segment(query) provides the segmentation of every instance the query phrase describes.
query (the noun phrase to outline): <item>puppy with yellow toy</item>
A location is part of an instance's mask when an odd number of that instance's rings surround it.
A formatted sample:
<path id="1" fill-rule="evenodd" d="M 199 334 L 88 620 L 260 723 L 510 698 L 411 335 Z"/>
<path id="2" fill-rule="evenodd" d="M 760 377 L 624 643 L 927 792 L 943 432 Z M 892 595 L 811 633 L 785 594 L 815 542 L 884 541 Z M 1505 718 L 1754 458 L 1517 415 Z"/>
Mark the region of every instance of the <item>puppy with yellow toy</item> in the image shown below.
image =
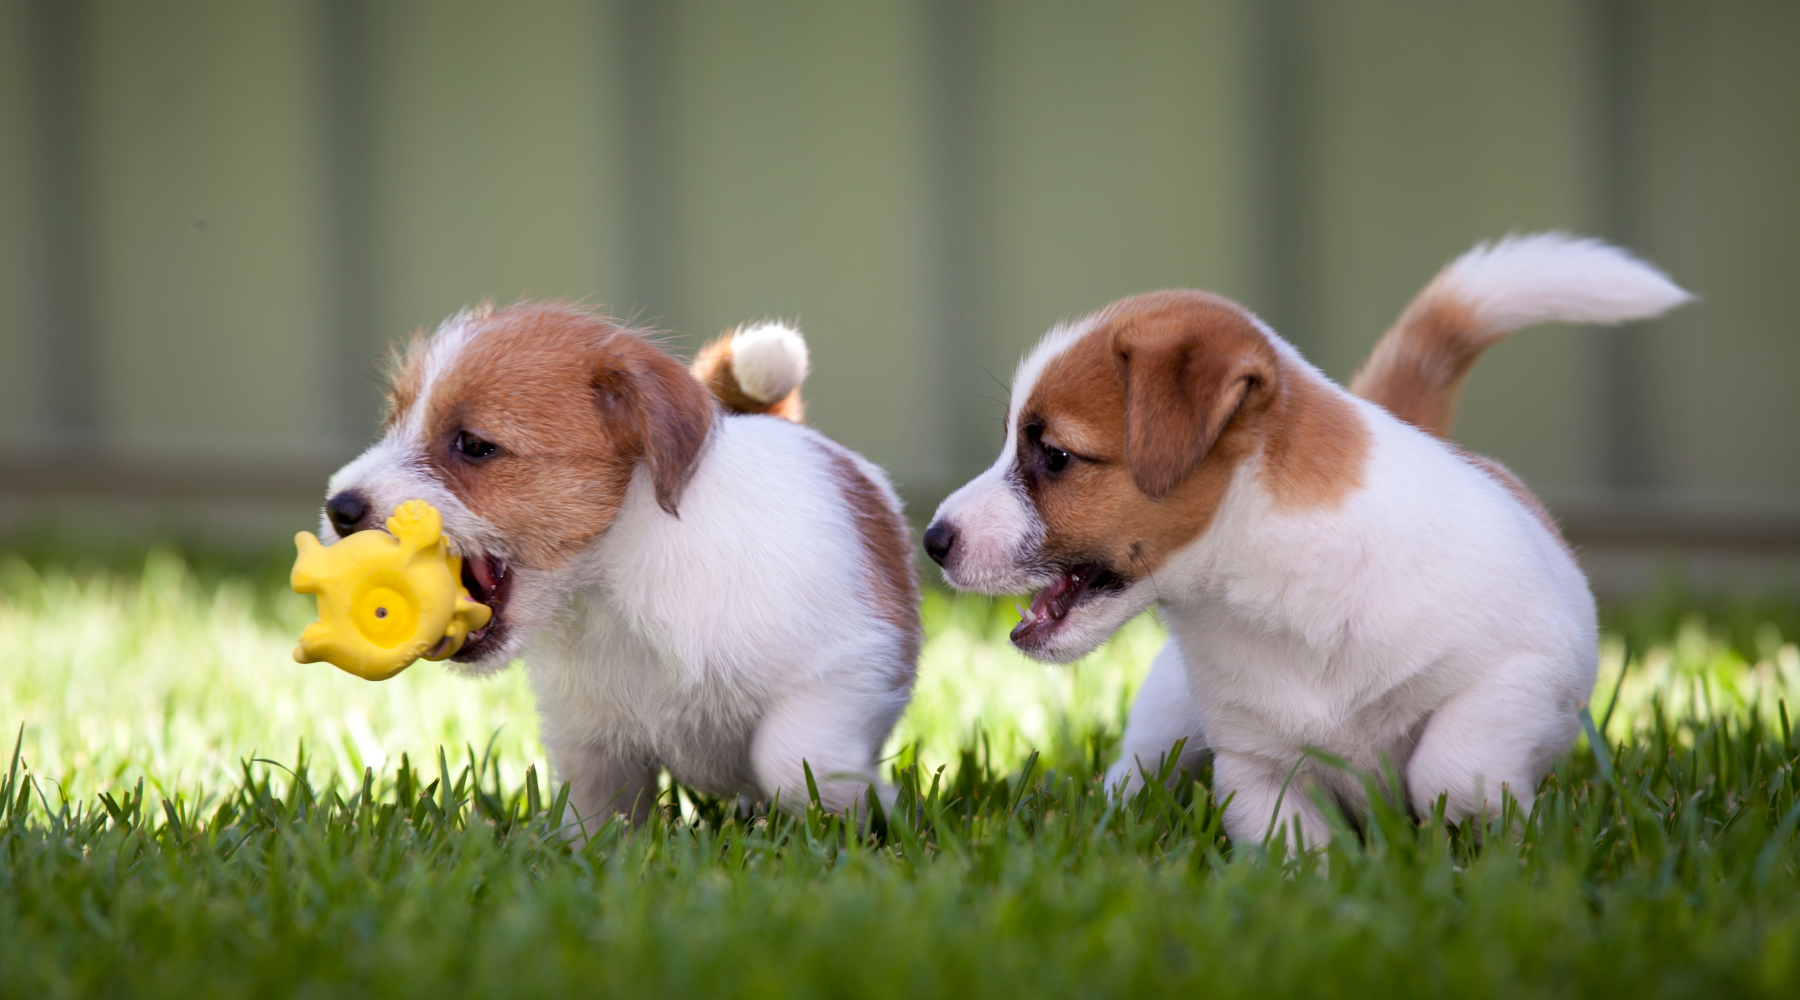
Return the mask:
<path id="1" fill-rule="evenodd" d="M 326 658 L 361 676 L 387 676 L 418 654 L 447 659 L 453 672 L 480 677 L 523 662 L 538 702 L 541 738 L 557 783 L 568 782 L 565 830 L 577 841 L 616 817 L 643 823 L 657 804 L 661 771 L 698 792 L 804 809 L 815 800 L 834 813 L 894 795 L 881 778 L 880 749 L 909 697 L 919 645 L 918 591 L 901 504 L 881 470 L 801 422 L 808 353 L 799 331 L 773 321 L 729 331 L 685 366 L 642 332 L 565 304 L 466 310 L 410 345 L 392 373 L 381 439 L 331 478 L 320 533 L 341 540 L 317 552 L 304 537 L 297 583 L 318 586 L 322 616 L 300 658 Z M 352 544 L 417 499 L 436 509 L 422 540 L 388 542 L 328 567 L 307 564 Z M 396 614 L 368 566 L 411 582 L 405 546 L 427 550 L 434 595 L 395 605 L 420 617 L 411 632 L 376 613 Z M 483 624 L 455 619 L 458 576 Z"/>

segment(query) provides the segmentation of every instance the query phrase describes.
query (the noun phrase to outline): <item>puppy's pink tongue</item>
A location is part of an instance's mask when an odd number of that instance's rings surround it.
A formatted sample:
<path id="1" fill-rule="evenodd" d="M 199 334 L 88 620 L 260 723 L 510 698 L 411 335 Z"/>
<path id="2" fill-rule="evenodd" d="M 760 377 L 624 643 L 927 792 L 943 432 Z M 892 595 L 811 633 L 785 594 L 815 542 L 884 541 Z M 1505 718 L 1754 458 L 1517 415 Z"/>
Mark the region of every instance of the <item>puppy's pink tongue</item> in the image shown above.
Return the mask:
<path id="1" fill-rule="evenodd" d="M 1041 622 L 1046 616 L 1059 620 L 1066 614 L 1066 609 L 1057 601 L 1068 589 L 1073 581 L 1072 574 L 1065 573 L 1053 584 L 1037 592 L 1033 597 L 1028 613 L 1031 620 Z"/>

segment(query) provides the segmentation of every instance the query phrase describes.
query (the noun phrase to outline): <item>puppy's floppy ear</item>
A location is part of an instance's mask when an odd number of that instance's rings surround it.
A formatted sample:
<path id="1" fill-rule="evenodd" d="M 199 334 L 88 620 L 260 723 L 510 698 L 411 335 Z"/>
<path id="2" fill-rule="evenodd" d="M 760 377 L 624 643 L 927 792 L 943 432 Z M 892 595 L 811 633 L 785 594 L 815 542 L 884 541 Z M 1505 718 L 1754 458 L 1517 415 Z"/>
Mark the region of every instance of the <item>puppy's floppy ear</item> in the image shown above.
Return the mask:
<path id="1" fill-rule="evenodd" d="M 692 474 L 716 412 L 709 392 L 676 360 L 636 335 L 624 334 L 614 337 L 594 373 L 596 404 L 604 420 L 624 422 L 636 439 L 651 476 L 658 506 L 675 516 L 680 497 Z"/>
<path id="2" fill-rule="evenodd" d="M 1113 356 L 1126 388 L 1125 419 L 1125 461 L 1137 487 L 1151 498 L 1162 499 L 1200 465 L 1232 418 L 1243 408 L 1260 403 L 1272 385 L 1275 369 L 1273 351 L 1267 339 L 1244 314 L 1223 303 L 1189 303 L 1132 320 L 1114 334 Z"/>

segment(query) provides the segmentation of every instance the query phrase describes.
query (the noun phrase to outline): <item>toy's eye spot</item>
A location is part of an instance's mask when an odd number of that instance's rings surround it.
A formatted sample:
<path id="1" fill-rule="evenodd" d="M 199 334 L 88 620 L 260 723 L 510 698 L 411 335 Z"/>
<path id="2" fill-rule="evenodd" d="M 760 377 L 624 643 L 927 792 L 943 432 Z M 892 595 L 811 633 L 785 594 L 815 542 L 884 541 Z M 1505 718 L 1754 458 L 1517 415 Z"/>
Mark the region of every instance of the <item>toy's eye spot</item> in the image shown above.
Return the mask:
<path id="1" fill-rule="evenodd" d="M 454 448 L 465 457 L 472 459 L 483 459 L 489 457 L 497 450 L 495 445 L 467 431 L 459 431 L 454 442 Z"/>
<path id="2" fill-rule="evenodd" d="M 418 625 L 419 607 L 417 600 L 410 597 L 391 581 L 378 577 L 363 585 L 351 600 L 351 618 L 358 632 L 371 643 L 382 649 L 394 649 L 410 637 Z"/>

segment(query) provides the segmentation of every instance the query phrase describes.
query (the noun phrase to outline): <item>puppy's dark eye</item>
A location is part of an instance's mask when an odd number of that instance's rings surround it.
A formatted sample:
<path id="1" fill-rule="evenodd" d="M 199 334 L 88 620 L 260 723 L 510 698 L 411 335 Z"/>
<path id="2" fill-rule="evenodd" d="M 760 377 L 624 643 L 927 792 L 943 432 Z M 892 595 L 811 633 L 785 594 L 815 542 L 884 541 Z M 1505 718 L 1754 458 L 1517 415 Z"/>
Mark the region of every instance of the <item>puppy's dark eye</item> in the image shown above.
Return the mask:
<path id="1" fill-rule="evenodd" d="M 477 460 L 487 458 L 497 450 L 495 445 L 467 431 L 459 431 L 452 446 L 461 454 L 467 458 Z"/>
<path id="2" fill-rule="evenodd" d="M 1069 453 L 1053 445 L 1046 443 L 1043 447 L 1044 460 L 1047 468 L 1052 472 L 1060 472 L 1068 465 L 1070 458 Z"/>

